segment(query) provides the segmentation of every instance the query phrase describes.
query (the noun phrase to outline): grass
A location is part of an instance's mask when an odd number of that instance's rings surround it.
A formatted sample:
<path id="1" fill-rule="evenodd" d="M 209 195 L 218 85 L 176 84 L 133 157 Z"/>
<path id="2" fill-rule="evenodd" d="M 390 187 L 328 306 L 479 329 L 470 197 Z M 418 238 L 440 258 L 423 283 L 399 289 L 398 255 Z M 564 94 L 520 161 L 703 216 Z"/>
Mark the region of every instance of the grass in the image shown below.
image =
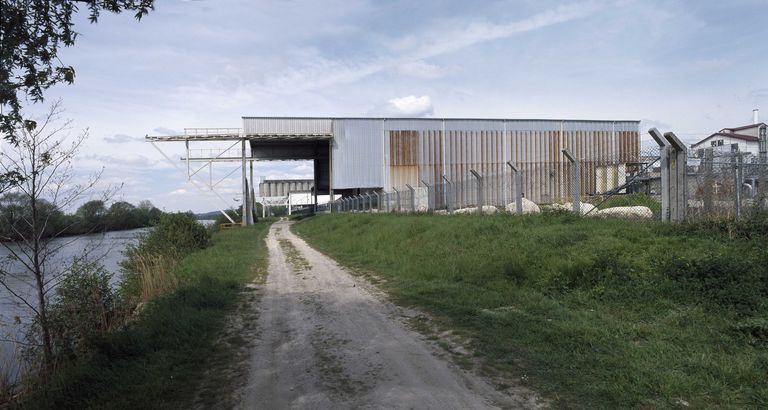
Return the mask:
<path id="1" fill-rule="evenodd" d="M 212 360 L 226 360 L 230 356 L 221 349 L 236 348 L 242 343 L 232 339 L 228 344 L 216 343 L 217 338 L 224 333 L 228 314 L 232 313 L 244 295 L 244 284 L 258 279 L 266 273 L 267 250 L 263 239 L 270 224 L 261 223 L 252 227 L 226 231 L 214 234 L 212 246 L 188 255 L 175 268 L 180 283 L 177 289 L 148 303 L 137 318 L 123 329 L 111 333 L 88 358 L 69 368 L 63 369 L 49 385 L 34 394 L 23 404 L 23 408 L 110 408 L 114 409 L 155 408 L 188 408 L 207 369 L 217 364 Z"/>
<path id="2" fill-rule="evenodd" d="M 488 374 L 505 375 L 509 381 L 530 386 L 552 402 L 557 408 L 765 408 L 768 404 L 768 385 L 763 381 L 768 368 L 768 310 L 766 304 L 768 281 L 764 268 L 766 240 L 731 240 L 727 234 L 694 231 L 673 225 L 581 218 L 564 214 L 546 214 L 521 217 L 505 215 L 486 216 L 368 215 L 320 215 L 295 224 L 293 229 L 315 247 L 351 267 L 371 271 L 384 279 L 381 284 L 397 302 L 418 307 L 430 313 L 437 321 L 471 340 L 471 348 L 478 354 Z"/>

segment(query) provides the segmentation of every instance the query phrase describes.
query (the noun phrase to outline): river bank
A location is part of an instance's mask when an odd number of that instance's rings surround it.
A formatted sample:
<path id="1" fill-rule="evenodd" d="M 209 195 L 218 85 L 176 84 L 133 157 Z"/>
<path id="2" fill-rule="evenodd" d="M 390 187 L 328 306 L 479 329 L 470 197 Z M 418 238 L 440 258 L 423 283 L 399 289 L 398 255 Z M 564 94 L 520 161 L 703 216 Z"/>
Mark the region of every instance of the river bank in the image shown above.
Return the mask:
<path id="1" fill-rule="evenodd" d="M 23 405 L 27 408 L 190 408 L 198 391 L 206 390 L 206 398 L 229 394 L 226 389 L 218 390 L 213 386 L 200 387 L 206 372 L 232 359 L 234 351 L 242 348 L 242 340 L 236 337 L 219 341 L 228 324 L 226 317 L 244 301 L 257 297 L 245 284 L 263 276 L 266 271 L 266 249 L 263 238 L 270 224 L 260 223 L 251 227 L 220 232 L 213 234 L 210 246 L 186 255 L 173 267 L 173 275 L 179 279 L 179 287 L 148 302 L 126 325 L 107 334 L 88 356 L 60 370 L 50 382 L 27 397 Z M 225 377 L 217 386 L 227 386 L 237 382 L 236 378 Z"/>
<path id="2" fill-rule="evenodd" d="M 31 298 L 35 288 L 32 281 L 23 280 L 23 267 L 20 262 L 11 259 L 11 251 L 0 246 L 0 262 L 3 270 L 10 273 L 5 279 L 10 290 L 0 285 L 0 363 L 11 363 L 16 361 L 16 352 L 17 344 L 12 341 L 23 339 L 23 329 L 30 321 L 30 310 L 19 301 L 11 292 Z M 64 266 L 85 252 L 89 252 L 93 259 L 99 261 L 112 275 L 111 284 L 116 285 L 121 279 L 119 264 L 123 257 L 123 251 L 131 244 L 135 243 L 140 235 L 151 228 L 140 228 L 136 229 L 58 238 L 51 241 L 50 246 L 63 246 L 55 258 L 50 262 L 50 266 Z M 13 379 L 19 376 L 13 372 Z"/>

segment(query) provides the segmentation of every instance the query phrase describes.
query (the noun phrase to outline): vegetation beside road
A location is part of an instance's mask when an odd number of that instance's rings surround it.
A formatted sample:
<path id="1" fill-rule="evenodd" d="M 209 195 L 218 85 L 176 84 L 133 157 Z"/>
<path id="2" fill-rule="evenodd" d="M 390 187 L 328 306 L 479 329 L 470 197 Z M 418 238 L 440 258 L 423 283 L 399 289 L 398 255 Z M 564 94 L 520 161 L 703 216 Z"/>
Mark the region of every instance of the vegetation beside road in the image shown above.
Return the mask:
<path id="1" fill-rule="evenodd" d="M 756 215 L 749 222 L 678 226 L 607 219 L 580 218 L 560 212 L 520 217 L 508 215 L 483 216 L 381 215 L 359 214 L 317 216 L 293 225 L 293 229 L 318 249 L 352 267 L 371 272 L 382 278 L 382 286 L 400 303 L 418 307 L 432 314 L 440 323 L 468 337 L 489 374 L 501 374 L 534 388 L 560 408 L 765 408 L 768 404 L 768 385 L 763 381 L 768 368 L 768 272 L 764 269 L 768 254 L 767 235 L 732 235 L 734 231 L 766 232 L 766 215 Z"/>
<path id="2" fill-rule="evenodd" d="M 115 297 L 117 304 L 111 304 L 111 316 L 118 325 L 90 340 L 89 349 L 62 363 L 52 379 L 27 396 L 21 408 L 187 408 L 195 397 L 200 383 L 209 368 L 231 358 L 228 349 L 237 349 L 240 343 L 217 343 L 218 339 L 225 330 L 227 315 L 233 312 L 245 295 L 245 284 L 266 274 L 267 251 L 264 240 L 269 224 L 260 223 L 250 227 L 218 232 L 211 235 L 188 214 L 163 215 L 157 227 L 128 252 L 125 264 L 126 278 Z"/>
<path id="3" fill-rule="evenodd" d="M 103 200 L 92 200 L 81 205 L 74 213 L 68 214 L 52 203 L 43 199 L 37 199 L 38 212 L 37 217 L 38 223 L 45 226 L 41 233 L 42 238 L 76 235 L 133 229 L 151 226 L 157 223 L 163 212 L 148 201 L 142 201 L 136 206 L 126 201 L 115 201 L 108 206 Z M 19 192 L 11 192 L 0 195 L 0 241 L 20 241 L 29 234 L 32 215 L 29 197 Z"/>

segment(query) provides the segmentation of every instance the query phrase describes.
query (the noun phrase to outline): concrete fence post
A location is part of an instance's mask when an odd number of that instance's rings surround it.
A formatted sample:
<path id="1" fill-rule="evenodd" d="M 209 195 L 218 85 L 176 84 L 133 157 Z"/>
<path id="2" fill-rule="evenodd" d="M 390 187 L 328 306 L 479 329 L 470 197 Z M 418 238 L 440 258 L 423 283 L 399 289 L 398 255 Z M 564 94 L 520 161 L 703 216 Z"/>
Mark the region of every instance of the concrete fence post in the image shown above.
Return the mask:
<path id="1" fill-rule="evenodd" d="M 410 193 L 410 207 L 412 212 L 416 212 L 415 199 L 415 190 L 411 185 L 407 184 L 406 183 L 406 187 L 409 189 Z"/>
<path id="2" fill-rule="evenodd" d="M 737 220 L 741 218 L 741 190 L 743 178 L 743 159 L 741 154 L 738 150 L 738 145 L 736 145 L 736 151 L 734 155 L 733 162 L 734 184 L 735 215 Z"/>
<path id="3" fill-rule="evenodd" d="M 670 184 L 669 182 L 670 196 L 669 206 L 670 216 L 670 220 L 674 222 L 682 222 L 686 219 L 688 190 L 687 181 L 687 147 L 672 132 L 668 132 L 663 135 L 668 143 L 669 149 L 668 154 L 669 172 Z"/>
<path id="4" fill-rule="evenodd" d="M 446 188 L 444 191 L 445 202 L 449 213 L 453 214 L 452 197 L 452 184 L 450 180 L 443 174 L 441 177 L 445 182 Z"/>
<path id="5" fill-rule="evenodd" d="M 474 170 L 470 169 L 470 173 L 476 178 L 477 190 L 477 211 L 479 215 L 483 214 L 484 196 L 483 193 L 483 177 L 478 173 Z"/>
<path id="6" fill-rule="evenodd" d="M 432 187 L 428 183 L 421 179 L 421 183 L 427 188 L 427 210 L 434 209 L 435 205 L 435 201 L 433 199 L 433 192 L 434 194 Z"/>
<path id="7" fill-rule="evenodd" d="M 376 208 L 379 213 L 381 210 L 381 204 L 380 195 L 378 192 L 374 192 L 374 194 L 376 198 Z"/>
<path id="8" fill-rule="evenodd" d="M 648 132 L 659 146 L 660 162 L 661 203 L 661 220 L 667 223 L 670 219 L 670 180 L 669 159 L 670 151 L 669 144 L 660 131 L 655 128 L 651 128 Z"/>
<path id="9" fill-rule="evenodd" d="M 372 201 L 372 197 L 371 197 L 370 193 L 366 193 L 367 200 L 368 204 L 368 211 L 371 212 L 372 212 L 373 205 Z"/>
<path id="10" fill-rule="evenodd" d="M 572 201 L 572 208 L 573 212 L 580 215 L 581 213 L 581 207 L 580 203 L 581 191 L 580 168 L 580 161 L 567 149 L 563 149 L 562 152 L 571 165 L 571 179 Z"/>
<path id="11" fill-rule="evenodd" d="M 704 173 L 704 185 L 702 190 L 703 194 L 703 205 L 704 215 L 708 216 L 713 214 L 714 208 L 713 192 L 714 182 L 714 163 L 713 165 L 714 154 L 712 148 L 706 148 L 704 151 L 704 156 L 702 166 Z"/>
<path id="12" fill-rule="evenodd" d="M 384 192 L 383 194 L 385 198 L 386 210 L 387 214 L 391 212 L 390 199 L 390 195 L 388 192 Z"/>
<path id="13" fill-rule="evenodd" d="M 512 172 L 512 190 L 514 197 L 514 201 L 516 205 L 516 214 L 521 215 L 523 214 L 522 193 L 521 189 L 522 185 L 522 176 L 520 173 L 518 168 L 510 161 L 508 161 L 507 164 L 510 168 Z"/>
<path id="14" fill-rule="evenodd" d="M 397 212 L 401 212 L 401 202 L 400 191 L 396 189 L 398 188 L 393 187 L 394 192 L 395 190 L 396 200 L 396 208 Z"/>

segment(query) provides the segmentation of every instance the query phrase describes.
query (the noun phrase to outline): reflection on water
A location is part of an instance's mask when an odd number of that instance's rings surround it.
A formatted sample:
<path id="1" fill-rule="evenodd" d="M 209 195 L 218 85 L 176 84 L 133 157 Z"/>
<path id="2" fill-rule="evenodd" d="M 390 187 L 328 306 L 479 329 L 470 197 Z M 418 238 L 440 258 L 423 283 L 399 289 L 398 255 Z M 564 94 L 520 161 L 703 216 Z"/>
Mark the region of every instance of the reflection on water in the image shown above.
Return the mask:
<path id="1" fill-rule="evenodd" d="M 47 263 L 49 271 L 54 271 L 58 268 L 70 264 L 73 258 L 81 256 L 84 252 L 88 252 L 90 258 L 97 260 L 113 275 L 111 282 L 114 286 L 120 279 L 119 263 L 123 258 L 122 253 L 129 244 L 135 242 L 139 234 L 145 232 L 147 228 L 133 230 L 121 231 L 53 239 L 50 244 L 50 248 L 61 247 L 53 259 Z M 0 286 L 0 339 L 12 339 L 20 337 L 21 326 L 14 325 L 14 321 L 19 320 L 24 324 L 29 322 L 30 314 L 29 308 L 23 307 L 18 301 L 5 287 Z M 30 300 L 36 300 L 32 274 L 25 274 L 22 263 L 8 259 L 12 252 L 0 246 L 0 259 L 3 270 L 16 275 L 6 276 L 6 283 L 14 293 L 24 296 Z M 0 364 L 9 363 L 9 358 L 13 356 L 14 345 L 7 341 L 0 340 Z"/>

